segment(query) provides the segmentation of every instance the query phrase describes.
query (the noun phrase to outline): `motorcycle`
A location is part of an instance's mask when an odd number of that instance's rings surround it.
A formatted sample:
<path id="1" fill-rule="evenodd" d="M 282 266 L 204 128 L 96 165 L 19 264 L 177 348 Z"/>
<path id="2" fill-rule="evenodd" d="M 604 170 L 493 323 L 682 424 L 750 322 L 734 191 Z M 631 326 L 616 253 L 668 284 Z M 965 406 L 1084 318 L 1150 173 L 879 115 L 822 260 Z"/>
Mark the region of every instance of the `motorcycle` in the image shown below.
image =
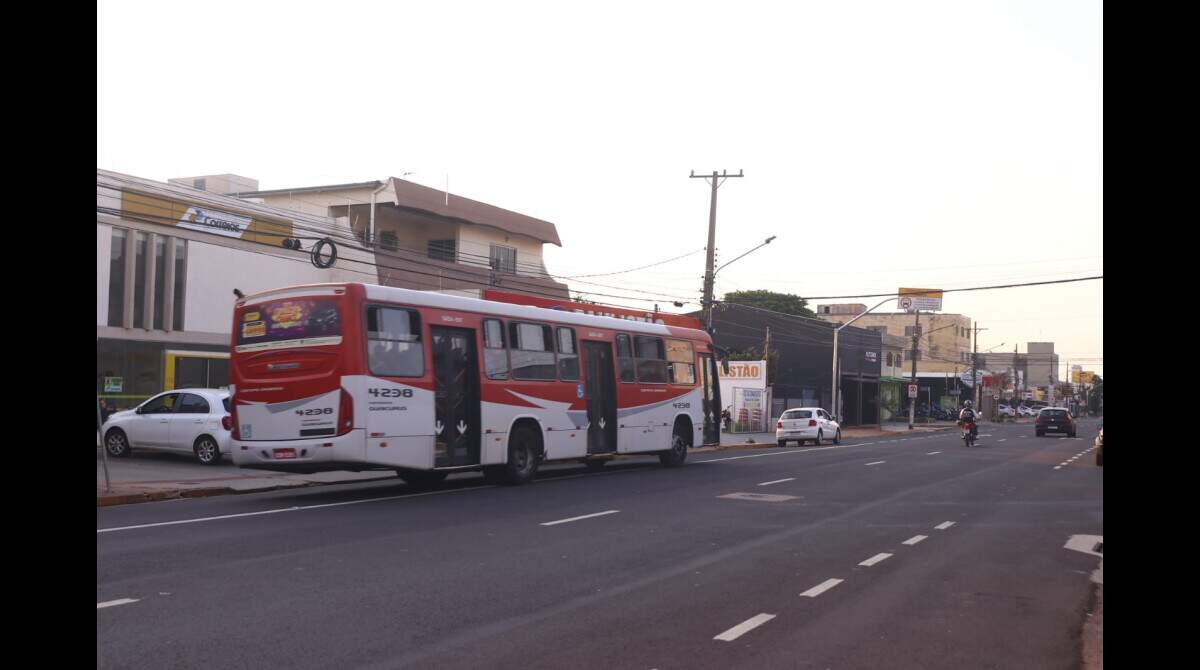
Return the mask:
<path id="1" fill-rule="evenodd" d="M 964 441 L 966 447 L 973 447 L 976 441 L 976 437 L 975 425 L 973 421 L 969 420 L 962 422 L 962 438 Z"/>

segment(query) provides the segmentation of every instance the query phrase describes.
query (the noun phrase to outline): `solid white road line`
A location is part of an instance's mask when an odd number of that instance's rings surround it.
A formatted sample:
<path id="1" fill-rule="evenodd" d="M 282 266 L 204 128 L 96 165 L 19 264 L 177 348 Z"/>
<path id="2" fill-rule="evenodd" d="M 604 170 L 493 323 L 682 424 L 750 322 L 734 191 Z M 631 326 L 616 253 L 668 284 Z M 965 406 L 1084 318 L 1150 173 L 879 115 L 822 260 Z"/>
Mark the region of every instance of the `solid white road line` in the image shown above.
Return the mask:
<path id="1" fill-rule="evenodd" d="M 573 517 L 549 522 L 541 523 L 542 526 L 551 526 L 575 521 L 602 516 L 620 512 L 618 510 L 608 510 L 608 511 Z"/>
<path id="2" fill-rule="evenodd" d="M 886 463 L 886 461 L 875 461 L 877 462 L 872 462 L 864 464 L 869 466 L 874 465 Z"/>
<path id="3" fill-rule="evenodd" d="M 243 517 L 257 516 L 261 515 L 340 506 L 424 496 L 457 493 L 495 487 L 495 485 L 486 485 L 482 486 L 459 489 L 392 496 L 351 501 L 315 505 L 299 506 L 254 512 L 214 516 L 120 527 L 98 529 L 97 533 L 103 533 L 154 527 L 175 525 Z"/>
<path id="4" fill-rule="evenodd" d="M 858 566 L 865 566 L 870 567 L 894 555 L 889 553 L 880 553 L 859 563 Z"/>
<path id="5" fill-rule="evenodd" d="M 923 535 L 917 535 L 901 543 L 907 545 L 914 545 L 927 538 L 927 536 Z"/>
<path id="6" fill-rule="evenodd" d="M 956 523 L 952 521 L 947 521 L 934 527 L 937 529 L 942 530 L 948 529 Z"/>
<path id="7" fill-rule="evenodd" d="M 791 481 L 792 481 L 796 478 L 786 478 L 784 479 L 777 480 L 761 483 L 757 486 L 764 486 Z"/>
<path id="8" fill-rule="evenodd" d="M 102 602 L 97 604 L 97 609 L 137 602 L 141 599 L 122 598 L 120 599 Z"/>
<path id="9" fill-rule="evenodd" d="M 761 613 L 729 629 L 713 638 L 714 640 L 729 641 L 735 640 L 742 635 L 767 622 L 776 617 L 777 615 Z"/>
<path id="10" fill-rule="evenodd" d="M 810 597 L 816 597 L 828 590 L 839 584 L 844 580 L 841 579 L 831 578 L 819 584 L 800 594 L 801 596 Z"/>

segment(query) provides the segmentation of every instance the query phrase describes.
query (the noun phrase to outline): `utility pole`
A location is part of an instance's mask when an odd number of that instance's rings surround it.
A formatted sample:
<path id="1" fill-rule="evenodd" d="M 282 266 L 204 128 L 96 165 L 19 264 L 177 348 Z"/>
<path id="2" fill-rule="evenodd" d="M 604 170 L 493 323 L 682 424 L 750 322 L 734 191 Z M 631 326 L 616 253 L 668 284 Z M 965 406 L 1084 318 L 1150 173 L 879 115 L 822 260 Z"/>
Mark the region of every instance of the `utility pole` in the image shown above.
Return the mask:
<path id="1" fill-rule="evenodd" d="M 989 330 L 986 328 L 979 328 L 976 321 L 973 326 L 974 335 L 973 340 L 972 367 L 973 398 L 976 412 L 980 411 L 981 393 L 981 388 L 982 384 L 978 370 L 978 332 L 982 330 Z"/>
<path id="2" fill-rule="evenodd" d="M 710 176 L 696 175 L 693 170 L 689 178 L 696 178 L 711 179 L 711 196 L 707 251 L 706 256 L 706 271 L 704 281 L 704 293 L 703 300 L 705 327 L 711 334 L 712 326 L 714 264 L 717 191 L 720 185 L 727 178 L 744 176 L 741 169 L 737 175 L 728 174 L 723 170 L 720 175 L 714 170 Z M 717 182 L 719 176 L 721 181 Z"/>
<path id="3" fill-rule="evenodd" d="M 919 310 L 915 310 L 915 318 L 912 344 L 911 363 L 911 384 L 917 384 L 917 379 L 916 375 L 917 369 L 917 362 L 919 331 Z M 915 405 L 918 398 L 910 398 L 909 401 L 910 406 L 908 428 L 911 431 L 913 427 L 915 416 Z"/>

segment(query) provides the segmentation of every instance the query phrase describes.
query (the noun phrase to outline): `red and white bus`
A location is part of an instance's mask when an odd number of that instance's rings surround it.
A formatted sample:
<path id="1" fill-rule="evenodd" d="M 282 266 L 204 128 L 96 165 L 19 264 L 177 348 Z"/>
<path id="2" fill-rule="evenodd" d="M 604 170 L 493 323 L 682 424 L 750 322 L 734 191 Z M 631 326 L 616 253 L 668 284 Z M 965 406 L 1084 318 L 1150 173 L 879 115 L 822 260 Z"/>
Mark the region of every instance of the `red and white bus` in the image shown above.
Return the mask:
<path id="1" fill-rule="evenodd" d="M 236 301 L 231 345 L 232 447 L 235 463 L 242 467 L 298 472 L 393 469 L 410 484 L 433 484 L 453 471 L 482 469 L 489 479 L 516 484 L 531 481 L 541 461 L 573 459 L 599 464 L 611 454 L 657 453 L 665 467 L 682 464 L 691 445 L 719 443 L 719 389 L 711 337 L 699 330 L 360 283 L 299 285 L 245 296 Z"/>

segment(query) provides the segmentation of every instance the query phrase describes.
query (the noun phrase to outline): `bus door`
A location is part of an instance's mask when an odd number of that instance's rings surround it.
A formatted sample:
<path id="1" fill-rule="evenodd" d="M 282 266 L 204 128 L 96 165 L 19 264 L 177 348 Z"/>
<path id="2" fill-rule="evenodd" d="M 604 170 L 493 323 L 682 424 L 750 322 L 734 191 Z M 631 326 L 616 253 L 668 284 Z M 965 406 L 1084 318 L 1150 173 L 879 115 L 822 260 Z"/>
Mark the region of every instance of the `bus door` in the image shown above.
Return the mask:
<path id="1" fill-rule="evenodd" d="M 710 354 L 701 354 L 702 404 L 704 414 L 703 441 L 704 445 L 719 444 L 720 440 L 720 426 L 721 400 L 715 358 Z"/>
<path id="2" fill-rule="evenodd" d="M 472 465 L 480 463 L 481 428 L 479 375 L 474 330 L 433 326 L 431 332 L 435 389 L 435 467 Z"/>
<path id="3" fill-rule="evenodd" d="M 588 429 L 587 438 L 587 454 L 614 453 L 617 449 L 617 414 L 616 387 L 612 347 L 610 343 L 584 340 L 582 351 L 584 359 L 584 366 Z"/>

